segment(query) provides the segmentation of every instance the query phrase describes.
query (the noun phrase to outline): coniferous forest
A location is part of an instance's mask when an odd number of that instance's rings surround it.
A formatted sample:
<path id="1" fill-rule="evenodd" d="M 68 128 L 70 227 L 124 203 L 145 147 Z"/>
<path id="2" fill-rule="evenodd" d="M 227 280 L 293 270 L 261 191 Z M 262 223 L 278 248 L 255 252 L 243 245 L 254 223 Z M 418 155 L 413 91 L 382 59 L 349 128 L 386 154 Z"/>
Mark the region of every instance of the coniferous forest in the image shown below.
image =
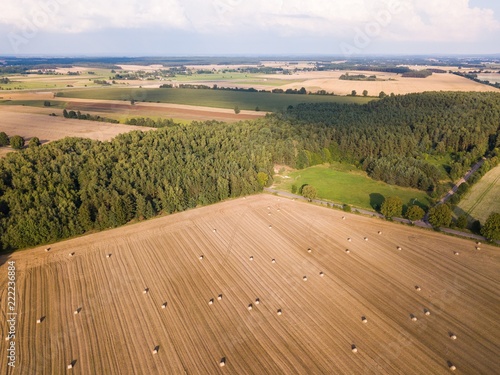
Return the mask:
<path id="1" fill-rule="evenodd" d="M 259 192 L 267 182 L 272 180 L 273 164 L 278 163 L 300 168 L 331 161 L 348 162 L 366 170 L 371 177 L 394 184 L 419 188 L 434 196 L 439 195 L 440 170 L 425 160 L 425 156 L 451 156 L 449 175 L 453 180 L 459 177 L 476 161 L 483 156 L 497 158 L 500 141 L 500 93 L 448 93 L 440 92 L 387 97 L 364 105 L 344 104 L 302 104 L 258 120 L 229 124 L 210 121 L 185 125 L 172 125 L 144 133 L 136 131 L 120 135 L 108 143 L 76 138 L 68 138 L 38 147 L 32 147 L 8 155 L 0 161 L 0 227 L 1 249 L 8 250 L 32 246 L 84 233 L 122 225 L 134 219 L 150 218 L 160 214 L 177 212 L 226 199 Z"/>

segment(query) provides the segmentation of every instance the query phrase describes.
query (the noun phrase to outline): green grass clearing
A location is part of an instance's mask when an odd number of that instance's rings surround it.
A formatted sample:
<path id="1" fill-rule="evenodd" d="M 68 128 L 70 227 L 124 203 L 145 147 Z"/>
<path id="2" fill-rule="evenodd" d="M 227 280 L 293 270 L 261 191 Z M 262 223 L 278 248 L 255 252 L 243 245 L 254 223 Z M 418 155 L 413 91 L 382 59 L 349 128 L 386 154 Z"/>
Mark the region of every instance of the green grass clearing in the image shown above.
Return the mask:
<path id="1" fill-rule="evenodd" d="M 133 99 L 137 101 L 170 103 L 223 108 L 233 108 L 238 105 L 240 109 L 253 110 L 258 106 L 260 110 L 267 111 L 276 111 L 285 109 L 290 105 L 296 105 L 300 103 L 332 102 L 345 103 L 355 103 L 362 104 L 374 99 L 361 97 L 335 96 L 305 95 L 242 92 L 236 91 L 214 90 L 182 89 L 175 88 L 169 89 L 112 88 L 103 88 L 99 89 L 73 90 L 65 90 L 62 97 L 70 97 L 87 99 L 118 100 L 129 101 Z"/>
<path id="2" fill-rule="evenodd" d="M 464 213 L 468 214 L 470 216 L 470 220 L 479 220 L 483 225 L 491 212 L 500 212 L 500 166 L 497 166 L 484 175 L 481 180 L 472 186 L 470 191 L 464 196 L 458 205 L 455 210 L 455 215 L 459 216 Z"/>
<path id="3" fill-rule="evenodd" d="M 280 190 L 291 191 L 292 184 L 299 188 L 306 183 L 316 188 L 319 198 L 325 199 L 337 203 L 343 203 L 352 205 L 356 207 L 368 209 L 372 210 L 381 204 L 385 198 L 392 196 L 396 196 L 400 197 L 405 205 L 407 205 L 415 203 L 426 209 L 431 205 L 431 198 L 424 192 L 415 189 L 405 188 L 387 184 L 383 182 L 374 180 L 368 177 L 365 172 L 359 170 L 352 166 L 347 166 L 344 164 L 337 163 L 330 165 L 321 165 L 291 172 L 285 172 L 280 176 L 275 177 L 275 187 Z"/>

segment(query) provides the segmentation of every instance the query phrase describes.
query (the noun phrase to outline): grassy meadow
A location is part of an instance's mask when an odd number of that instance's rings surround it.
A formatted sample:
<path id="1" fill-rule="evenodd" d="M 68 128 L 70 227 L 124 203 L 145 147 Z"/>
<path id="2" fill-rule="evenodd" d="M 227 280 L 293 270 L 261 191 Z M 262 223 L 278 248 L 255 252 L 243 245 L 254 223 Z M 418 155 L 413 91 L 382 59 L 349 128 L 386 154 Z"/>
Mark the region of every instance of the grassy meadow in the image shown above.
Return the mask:
<path id="1" fill-rule="evenodd" d="M 293 184 L 299 189 L 302 185 L 307 184 L 311 185 L 316 188 L 319 198 L 325 199 L 338 203 L 350 204 L 356 207 L 368 209 L 373 209 L 381 204 L 385 198 L 392 196 L 396 196 L 400 197 L 405 205 L 416 203 L 426 208 L 430 205 L 431 199 L 426 193 L 419 190 L 390 185 L 380 181 L 376 181 L 368 177 L 365 172 L 359 170 L 352 166 L 348 166 L 340 163 L 336 163 L 331 165 L 320 165 L 301 170 L 289 172 L 284 172 L 275 177 L 275 188 L 282 190 L 291 191 Z"/>

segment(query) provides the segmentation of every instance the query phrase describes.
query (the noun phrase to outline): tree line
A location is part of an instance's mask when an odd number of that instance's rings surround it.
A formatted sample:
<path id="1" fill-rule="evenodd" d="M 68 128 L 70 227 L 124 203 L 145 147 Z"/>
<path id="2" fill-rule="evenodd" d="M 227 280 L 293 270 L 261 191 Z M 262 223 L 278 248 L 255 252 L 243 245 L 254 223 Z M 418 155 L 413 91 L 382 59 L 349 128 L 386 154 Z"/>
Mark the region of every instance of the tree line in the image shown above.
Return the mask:
<path id="1" fill-rule="evenodd" d="M 429 92 L 431 93 L 387 96 L 378 101 L 372 101 L 364 105 L 329 103 L 301 104 L 287 110 L 283 118 L 294 124 L 295 132 L 305 139 L 314 134 L 304 142 L 304 150 L 299 151 L 295 166 L 301 168 L 325 162 L 325 150 L 328 150 L 328 157 L 336 161 L 352 163 L 361 167 L 372 177 L 390 183 L 417 188 L 440 194 L 436 189 L 441 178 L 436 168 L 425 160 L 425 155 L 441 156 L 450 155 L 452 160 L 449 170 L 449 175 L 453 181 L 462 176 L 474 162 L 484 155 L 488 155 L 500 146 L 500 94 L 494 93 Z"/>
<path id="2" fill-rule="evenodd" d="M 439 195 L 440 172 L 424 159 L 425 155 L 450 155 L 458 166 L 468 166 L 482 156 L 497 152 L 500 145 L 500 95 L 493 93 L 425 93 L 389 97 L 363 105 L 345 104 L 302 104 L 282 112 L 259 119 L 231 124 L 210 121 L 181 125 L 165 120 L 134 119 L 136 124 L 165 126 L 155 131 L 143 132 L 135 131 L 120 135 L 108 142 L 69 138 L 9 154 L 0 161 L 0 236 L 2 249 L 15 249 L 53 241 L 86 232 L 119 226 L 130 221 L 153 217 L 159 214 L 176 212 L 260 191 L 264 185 L 272 182 L 273 164 L 281 164 L 301 168 L 332 161 L 348 162 L 366 170 L 372 177 L 400 185 L 416 187 Z"/>

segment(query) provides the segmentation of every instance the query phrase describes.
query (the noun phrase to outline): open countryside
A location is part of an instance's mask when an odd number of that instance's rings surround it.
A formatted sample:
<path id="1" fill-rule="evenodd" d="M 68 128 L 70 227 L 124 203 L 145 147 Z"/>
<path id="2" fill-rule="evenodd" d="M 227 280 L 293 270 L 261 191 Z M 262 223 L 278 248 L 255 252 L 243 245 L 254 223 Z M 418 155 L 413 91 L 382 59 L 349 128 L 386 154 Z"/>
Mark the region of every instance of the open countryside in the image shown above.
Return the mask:
<path id="1" fill-rule="evenodd" d="M 63 97 L 90 99 L 119 100 L 129 101 L 133 99 L 138 102 L 160 102 L 191 105 L 197 105 L 210 107 L 233 108 L 237 105 L 240 109 L 253 110 L 257 108 L 263 111 L 272 111 L 283 110 L 290 106 L 305 102 L 308 103 L 333 102 L 338 103 L 357 103 L 362 104 L 371 100 L 373 98 L 318 95 L 302 95 L 231 91 L 219 90 L 164 88 L 166 89 L 125 88 L 104 88 L 102 89 L 74 90 L 63 93 Z"/>
<path id="2" fill-rule="evenodd" d="M 495 290 L 498 278 L 499 253 L 488 244 L 477 250 L 472 242 L 268 195 L 256 195 L 25 251 L 2 257 L 1 283 L 6 284 L 6 260 L 16 260 L 19 315 L 18 332 L 18 354 L 25 374 L 62 373 L 72 363 L 74 373 L 138 374 L 153 373 L 163 374 L 348 373 L 356 374 L 383 373 L 419 373 L 448 374 L 452 365 L 461 373 L 494 373 L 500 365 L 496 341 L 498 295 Z M 17 373 L 1 361 L 0 372 L 11 375 Z M 1 300 L 7 299 L 7 289 L 2 289 Z M 1 313 L 6 314 L 6 305 L 1 303 Z M 0 348 L 5 351 L 6 341 L 1 340 Z"/>

